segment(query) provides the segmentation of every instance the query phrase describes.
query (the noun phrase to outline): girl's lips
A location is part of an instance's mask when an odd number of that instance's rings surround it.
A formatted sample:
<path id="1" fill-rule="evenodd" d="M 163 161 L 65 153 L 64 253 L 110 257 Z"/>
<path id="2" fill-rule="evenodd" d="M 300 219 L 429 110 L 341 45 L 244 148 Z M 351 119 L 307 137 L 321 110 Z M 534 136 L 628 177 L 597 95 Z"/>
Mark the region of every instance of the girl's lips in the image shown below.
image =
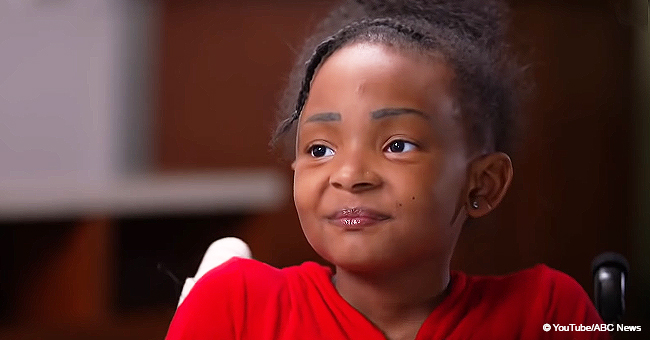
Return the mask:
<path id="1" fill-rule="evenodd" d="M 329 221 L 333 224 L 349 230 L 358 230 L 391 218 L 390 216 L 376 211 L 372 209 L 356 207 L 358 208 L 346 208 L 339 210 L 327 217 Z"/>

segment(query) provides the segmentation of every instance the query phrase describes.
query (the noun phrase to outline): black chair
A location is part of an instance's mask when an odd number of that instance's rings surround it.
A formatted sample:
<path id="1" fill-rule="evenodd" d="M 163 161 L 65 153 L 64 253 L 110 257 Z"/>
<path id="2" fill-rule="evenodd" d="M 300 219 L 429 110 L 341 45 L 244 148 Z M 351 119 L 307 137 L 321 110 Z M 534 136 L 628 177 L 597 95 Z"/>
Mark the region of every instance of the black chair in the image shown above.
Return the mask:
<path id="1" fill-rule="evenodd" d="M 594 303 L 596 308 L 604 322 L 608 324 L 616 324 L 621 323 L 625 310 L 625 291 L 629 269 L 629 265 L 626 259 L 620 254 L 612 252 L 607 252 L 599 255 L 592 260 L 592 273 L 594 281 Z"/>

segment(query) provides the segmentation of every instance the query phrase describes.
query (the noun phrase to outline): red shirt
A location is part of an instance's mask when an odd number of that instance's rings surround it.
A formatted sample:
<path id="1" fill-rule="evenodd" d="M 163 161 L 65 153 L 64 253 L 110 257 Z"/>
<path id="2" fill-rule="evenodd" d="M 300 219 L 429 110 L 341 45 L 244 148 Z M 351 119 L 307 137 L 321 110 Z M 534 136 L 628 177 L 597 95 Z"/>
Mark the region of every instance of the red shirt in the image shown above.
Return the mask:
<path id="1" fill-rule="evenodd" d="M 270 340 L 289 339 L 326 339 L 330 340 L 349 339 L 385 339 L 381 331 L 350 305 L 339 295 L 331 281 L 331 269 L 312 262 L 307 262 L 299 266 L 277 269 L 255 260 L 235 258 L 214 269 L 201 278 L 176 312 L 167 335 L 167 340 L 214 339 Z M 607 331 L 555 331 L 553 327 L 546 333 L 542 327 L 545 323 L 568 326 L 572 324 L 584 326 L 603 323 L 588 296 L 579 284 L 569 276 L 544 265 L 537 266 L 507 276 L 489 277 L 468 276 L 461 272 L 451 271 L 451 292 L 425 320 L 418 333 L 416 340 L 433 339 L 611 339 Z"/>

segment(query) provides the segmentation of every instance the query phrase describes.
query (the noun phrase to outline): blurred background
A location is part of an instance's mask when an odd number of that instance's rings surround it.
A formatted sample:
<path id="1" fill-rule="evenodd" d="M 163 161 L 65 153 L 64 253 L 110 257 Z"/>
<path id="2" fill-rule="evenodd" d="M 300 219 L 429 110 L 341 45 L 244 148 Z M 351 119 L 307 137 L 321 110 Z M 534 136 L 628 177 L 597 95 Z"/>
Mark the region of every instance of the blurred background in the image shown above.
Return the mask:
<path id="1" fill-rule="evenodd" d="M 268 141 L 275 122 L 275 112 L 295 56 L 305 38 L 336 1 L 185 0 L 0 0 L 0 339 L 162 339 L 175 310 L 179 289 L 160 266 L 182 279 L 193 276 L 209 243 L 224 236 L 238 236 L 249 244 L 255 258 L 281 268 L 310 260 L 321 262 L 302 235 L 291 197 L 290 165 L 269 151 Z M 625 325 L 642 325 L 642 334 L 617 334 L 617 339 L 647 338 L 650 316 L 650 39 L 647 0 L 545 2 L 533 0 L 511 0 L 514 11 L 512 42 L 537 84 L 526 109 L 528 116 L 526 131 L 514 158 L 515 178 L 504 203 L 494 213 L 463 230 L 452 265 L 471 274 L 502 274 L 543 263 L 572 275 L 593 298 L 590 262 L 599 252 L 617 251 L 630 261 Z"/>

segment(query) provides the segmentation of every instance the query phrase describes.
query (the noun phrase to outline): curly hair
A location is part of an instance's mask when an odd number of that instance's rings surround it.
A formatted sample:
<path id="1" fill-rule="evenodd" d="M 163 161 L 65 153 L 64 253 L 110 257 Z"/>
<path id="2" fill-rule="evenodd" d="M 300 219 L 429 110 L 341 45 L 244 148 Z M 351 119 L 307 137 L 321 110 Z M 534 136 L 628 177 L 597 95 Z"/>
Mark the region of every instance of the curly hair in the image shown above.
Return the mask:
<path id="1" fill-rule="evenodd" d="M 276 147 L 283 138 L 286 147 L 293 146 L 296 133 L 287 133 L 293 130 L 307 100 L 313 79 L 318 68 L 326 59 L 343 46 L 361 42 L 379 43 L 402 50 L 419 53 L 438 53 L 455 73 L 455 87 L 468 139 L 468 145 L 488 152 L 495 151 L 510 152 L 519 100 L 518 92 L 522 71 L 511 54 L 506 39 L 509 10 L 505 4 L 496 0 L 392 0 L 348 0 L 331 12 L 319 25 L 315 34 L 308 39 L 290 76 L 289 83 L 280 106 L 280 121 L 271 142 Z M 284 139 L 288 135 L 293 138 Z"/>

